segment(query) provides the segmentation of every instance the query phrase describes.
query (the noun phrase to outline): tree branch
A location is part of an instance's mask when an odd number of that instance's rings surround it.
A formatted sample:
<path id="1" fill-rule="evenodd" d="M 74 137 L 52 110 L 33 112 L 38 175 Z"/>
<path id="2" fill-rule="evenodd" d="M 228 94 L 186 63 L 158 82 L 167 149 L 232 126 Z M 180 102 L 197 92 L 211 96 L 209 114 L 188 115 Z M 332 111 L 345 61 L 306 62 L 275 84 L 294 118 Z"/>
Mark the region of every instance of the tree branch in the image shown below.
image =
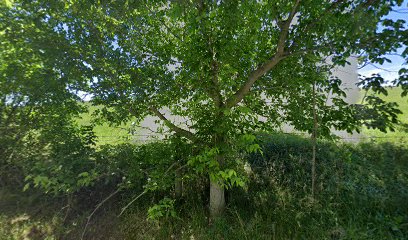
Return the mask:
<path id="1" fill-rule="evenodd" d="M 147 189 L 145 190 L 140 194 L 129 202 L 125 207 L 123 207 L 119 215 L 118 216 L 119 218 L 130 205 L 141 197 L 149 191 Z"/>
<path id="2" fill-rule="evenodd" d="M 169 129 L 184 137 L 194 142 L 197 140 L 193 133 L 177 126 L 170 121 L 159 111 L 155 107 L 151 106 L 150 105 L 150 110 L 158 117 L 162 120 Z"/>
<path id="3" fill-rule="evenodd" d="M 283 26 L 281 27 L 281 31 L 278 42 L 277 50 L 277 54 L 282 55 L 284 54 L 285 43 L 288 35 L 290 26 L 295 15 L 296 15 L 300 0 L 296 0 L 295 4 L 292 9 L 287 20 L 283 21 Z"/>
<path id="4" fill-rule="evenodd" d="M 211 54 L 210 72 L 211 74 L 210 79 L 211 77 L 211 86 L 208 87 L 204 86 L 205 90 L 209 95 L 214 102 L 216 108 L 220 108 L 224 105 L 219 85 L 218 75 L 219 71 L 219 64 L 216 58 L 216 50 L 214 46 L 213 37 L 213 31 L 212 27 L 207 27 L 206 23 L 202 20 L 200 20 L 202 33 L 208 41 L 208 49 Z M 206 7 L 203 1 L 199 1 L 197 8 L 201 16 L 206 10 Z"/>
<path id="5" fill-rule="evenodd" d="M 218 75 L 218 71 L 219 71 L 218 67 L 218 63 L 215 58 L 216 57 L 214 55 L 211 63 L 211 69 L 212 75 L 211 79 L 213 84 L 211 92 L 212 92 L 212 97 L 217 107 L 222 107 L 223 103 L 223 101 L 219 86 Z M 212 54 L 215 55 L 214 53 Z"/>
<path id="6" fill-rule="evenodd" d="M 242 100 L 248 93 L 255 82 L 261 77 L 273 68 L 283 59 L 288 56 L 285 52 L 285 44 L 289 31 L 290 26 L 299 6 L 300 0 L 296 0 L 295 4 L 292 9 L 287 20 L 285 20 L 281 26 L 281 30 L 278 41 L 276 52 L 272 58 L 265 62 L 250 74 L 247 80 L 241 88 L 229 98 L 227 99 L 226 104 L 226 108 L 232 108 Z"/>

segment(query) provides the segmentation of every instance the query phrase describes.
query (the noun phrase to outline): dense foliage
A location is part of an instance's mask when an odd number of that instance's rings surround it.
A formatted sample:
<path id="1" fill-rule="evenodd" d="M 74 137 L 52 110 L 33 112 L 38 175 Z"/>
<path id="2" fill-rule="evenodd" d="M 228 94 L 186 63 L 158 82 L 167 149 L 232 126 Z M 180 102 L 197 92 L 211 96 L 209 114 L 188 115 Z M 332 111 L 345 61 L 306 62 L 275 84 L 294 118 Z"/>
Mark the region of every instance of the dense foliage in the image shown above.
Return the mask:
<path id="1" fill-rule="evenodd" d="M 401 0 L 381 0 L 327 1 L 315 0 L 235 1 L 169 1 L 7 0 L 0 4 L 0 162 L 1 184 L 33 186 L 55 195 L 71 198 L 93 188 L 104 186 L 121 191 L 141 191 L 124 206 L 125 210 L 142 195 L 151 196 L 157 204 L 148 209 L 150 220 L 178 219 L 177 206 L 185 199 L 189 202 L 209 203 L 211 222 L 225 210 L 226 198 L 237 199 L 241 196 L 248 196 L 249 205 L 261 208 L 271 202 L 278 206 L 277 198 L 297 214 L 274 224 L 292 226 L 288 233 L 274 232 L 287 239 L 308 234 L 299 224 L 300 219 L 326 217 L 328 226 L 343 226 L 350 218 L 348 209 L 345 216 L 331 205 L 343 206 L 344 202 L 333 201 L 332 196 L 363 194 L 355 200 L 391 197 L 388 191 L 381 197 L 382 189 L 369 179 L 379 169 L 365 169 L 366 178 L 356 177 L 359 165 L 346 165 L 355 158 L 368 165 L 360 149 L 344 147 L 340 150 L 328 143 L 310 155 L 307 149 L 315 149 L 315 144 L 295 138 L 272 150 L 268 148 L 279 143 L 279 139 L 266 140 L 255 135 L 260 132 L 272 133 L 284 124 L 289 124 L 299 131 L 312 134 L 312 138 L 331 139 L 333 130 L 358 131 L 364 126 L 385 131 L 394 129 L 399 112 L 397 104 L 384 102 L 377 94 L 387 94 L 381 75 L 361 77 L 359 86 L 374 95 L 366 95 L 362 105 L 351 105 L 344 100 L 346 93 L 341 86 L 341 80 L 332 75 L 334 67 L 346 66 L 350 57 L 357 57 L 361 61 L 380 64 L 391 61 L 385 55 L 398 53 L 403 59 L 408 57 L 407 43 L 408 33 L 403 19 L 388 19 L 386 14 L 402 4 Z M 92 95 L 91 104 L 99 106 L 94 117 L 112 124 L 123 124 L 131 119 L 137 124 L 149 115 L 155 115 L 168 134 L 165 141 L 138 146 L 132 144 L 96 146 L 96 138 L 91 126 L 78 126 L 74 119 L 85 110 L 79 94 Z M 407 95 L 407 70 L 402 68 L 393 84 L 402 88 L 402 96 Z M 316 169 L 318 173 L 316 196 L 308 190 L 308 179 L 314 179 Z M 373 213 L 364 207 L 368 218 L 386 208 L 375 200 Z M 397 212 L 406 210 L 397 206 L 394 212 L 387 212 L 383 217 L 399 218 L 395 222 L 402 223 Z M 407 176 L 391 171 L 397 182 L 404 186 Z M 264 185 L 270 192 L 263 193 L 262 188 L 250 195 L 252 184 L 258 187 Z M 183 117 L 184 123 L 173 122 L 169 115 Z M 317 159 L 318 168 L 309 166 L 309 158 Z M 310 222 L 312 228 L 322 223 L 322 219 Z M 343 170 L 349 170 L 353 175 L 340 176 Z M 406 196 L 390 183 L 399 196 Z M 296 212 L 295 208 L 305 208 L 308 212 Z M 398 237 L 406 233 L 398 227 Z M 333 165 L 334 158 L 341 159 L 340 163 Z M 275 209 L 273 214 L 288 214 Z M 371 186 L 380 192 L 370 193 Z M 225 189 L 231 190 L 229 196 L 225 195 Z M 253 175 L 247 173 L 253 167 Z"/>
<path id="2" fill-rule="evenodd" d="M 120 238 L 125 239 L 167 239 L 172 236 L 181 239 L 212 239 L 216 238 L 233 239 L 270 239 L 272 235 L 277 239 L 299 238 L 310 239 L 405 239 L 408 235 L 406 212 L 408 211 L 406 201 L 408 194 L 408 149 L 403 145 L 364 143 L 359 145 L 335 144 L 327 142 L 319 142 L 317 155 L 318 167 L 317 193 L 314 198 L 310 198 L 310 168 L 311 144 L 310 140 L 288 134 L 262 135 L 257 137 L 263 153 L 246 155 L 251 170 L 246 173 L 249 181 L 246 189 L 232 188 L 225 217 L 216 221 L 209 227 L 206 211 L 201 205 L 207 201 L 202 191 L 205 186 L 205 178 L 201 179 L 202 185 L 197 185 L 197 181 L 183 179 L 185 186 L 182 202 L 172 200 L 176 190 L 173 186 L 149 193 L 142 197 L 121 216 L 117 217 L 122 208 L 136 195 L 143 191 L 143 186 L 149 181 L 160 183 L 162 187 L 166 181 L 154 172 L 160 168 L 168 169 L 171 159 L 158 166 L 154 161 L 141 161 L 140 156 L 146 157 L 152 154 L 164 157 L 169 155 L 160 155 L 161 149 L 168 151 L 172 147 L 166 142 L 152 143 L 145 146 L 124 145 L 108 146 L 101 151 L 97 161 L 104 162 L 107 174 L 94 186 L 76 194 L 77 203 L 73 205 L 68 219 L 60 208 L 66 205 L 64 200 L 55 208 L 50 209 L 51 215 L 34 220 L 38 213 L 35 205 L 31 211 L 29 203 L 22 211 L 31 215 L 32 219 L 13 224 L 3 219 L 8 215 L 18 217 L 15 204 L 24 201 L 27 195 L 18 194 L 14 197 L 7 197 L 8 192 L 3 192 L 1 204 L 11 201 L 10 205 L 0 205 L 4 211 L 0 217 L 0 238 L 13 239 L 24 235 L 23 231 L 18 231 L 19 227 L 25 229 L 38 228 L 49 237 L 58 234 L 69 239 L 78 239 L 83 231 L 84 221 L 93 206 L 87 202 L 99 203 L 113 189 L 109 182 L 127 187 L 120 197 L 107 203 L 91 223 L 86 234 L 86 239 Z M 30 200 L 39 205 L 44 201 L 51 206 L 55 205 L 55 200 L 50 200 L 43 196 L 36 201 Z M 29 189 L 31 197 L 36 193 Z M 202 194 L 188 194 L 192 192 L 199 192 Z M 103 194 L 98 197 L 97 190 Z M 151 203 L 159 203 L 152 207 Z"/>
<path id="3" fill-rule="evenodd" d="M 223 188 L 240 179 L 230 177 L 237 174 L 238 166 L 229 160 L 233 140 L 254 130 L 270 130 L 284 123 L 289 123 L 301 131 L 313 132 L 313 119 L 319 119 L 319 136 L 329 136 L 332 128 L 350 131 L 359 130 L 362 124 L 383 130 L 392 129 L 397 120 L 396 105 L 384 103 L 380 98 L 373 96 L 366 97 L 367 107 L 351 108 L 343 99 L 344 93 L 339 87 L 342 81 L 332 77 L 330 70 L 334 67 L 347 64 L 347 59 L 352 55 L 361 55 L 361 59 L 374 63 L 389 61 L 384 55 L 406 47 L 407 31 L 404 26 L 404 20 L 395 20 L 384 17 L 402 1 L 252 1 L 248 2 L 222 1 L 173 2 L 161 1 L 136 1 L 101 2 L 79 1 L 51 1 L 13 1 L 2 16 L 5 24 L 2 36 L 8 40 L 18 39 L 32 49 L 44 58 L 44 71 L 55 71 L 62 83 L 72 91 L 79 88 L 93 94 L 93 103 L 104 105 L 100 115 L 112 123 L 121 123 L 133 117 L 141 121 L 147 114 L 155 115 L 174 133 L 189 140 L 201 148 L 202 161 L 210 161 L 204 171 L 198 170 L 209 175 L 214 195 L 211 204 L 214 216 L 219 214 L 224 205 Z M 161 112 L 161 108 L 168 108 L 172 114 L 188 118 L 187 126 L 177 126 Z M 381 92 L 381 77 L 362 78 L 362 86 Z M 401 78 L 394 84 L 405 86 L 405 70 L 400 70 Z M 326 99 L 330 91 L 332 104 L 328 105 Z M 402 56 L 406 57 L 407 51 L 403 49 Z M 361 114 L 356 115 L 356 108 Z M 314 115 L 312 109 L 317 109 Z"/>

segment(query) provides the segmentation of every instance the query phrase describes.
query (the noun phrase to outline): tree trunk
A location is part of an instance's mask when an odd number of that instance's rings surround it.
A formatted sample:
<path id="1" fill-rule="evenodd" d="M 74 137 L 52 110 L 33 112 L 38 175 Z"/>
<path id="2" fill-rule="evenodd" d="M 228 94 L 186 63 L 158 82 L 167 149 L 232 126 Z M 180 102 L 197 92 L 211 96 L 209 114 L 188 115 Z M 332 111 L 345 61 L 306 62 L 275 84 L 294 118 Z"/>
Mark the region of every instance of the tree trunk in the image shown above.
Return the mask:
<path id="1" fill-rule="evenodd" d="M 225 191 L 223 187 L 217 182 L 210 179 L 210 219 L 214 219 L 222 215 L 226 205 L 225 196 Z M 223 136 L 217 136 L 216 139 L 216 146 L 220 148 L 222 148 L 225 140 Z M 217 160 L 222 170 L 225 161 L 223 153 L 222 152 L 217 156 Z"/>
<path id="2" fill-rule="evenodd" d="M 218 183 L 210 180 L 210 219 L 214 219 L 220 216 L 223 212 L 225 208 L 226 203 L 225 202 L 225 193 L 224 188 L 219 185 Z"/>

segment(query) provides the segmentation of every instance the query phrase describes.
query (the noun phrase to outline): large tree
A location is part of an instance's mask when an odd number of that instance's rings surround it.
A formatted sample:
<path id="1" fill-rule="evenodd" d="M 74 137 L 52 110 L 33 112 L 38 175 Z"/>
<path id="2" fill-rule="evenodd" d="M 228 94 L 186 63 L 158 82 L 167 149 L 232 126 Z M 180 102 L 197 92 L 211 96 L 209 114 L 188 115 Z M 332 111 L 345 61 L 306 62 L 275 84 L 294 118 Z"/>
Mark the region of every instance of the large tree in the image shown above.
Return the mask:
<path id="1" fill-rule="evenodd" d="M 225 205 L 224 188 L 233 183 L 237 164 L 231 153 L 234 148 L 232 143 L 243 135 L 246 140 L 252 140 L 245 134 L 260 130 L 269 131 L 284 123 L 293 125 L 296 130 L 312 132 L 317 120 L 320 136 L 330 136 L 330 129 L 353 131 L 359 129 L 364 122 L 355 115 L 356 111 L 345 102 L 340 80 L 330 75 L 334 67 L 347 64 L 348 58 L 358 55 L 365 60 L 380 63 L 385 60 L 384 54 L 395 52 L 402 47 L 406 47 L 408 36 L 403 20 L 386 19 L 386 15 L 396 6 L 401 5 L 403 1 L 375 0 L 282 0 L 260 1 L 146 1 L 140 0 L 102 1 L 75 0 L 71 1 L 28 1 L 20 0 L 9 4 L 9 14 L 15 17 L 12 21 L 31 19 L 33 27 L 46 28 L 52 33 L 40 32 L 30 35 L 33 39 L 40 36 L 44 44 L 37 49 L 51 59 L 57 60 L 61 76 L 77 77 L 78 83 L 89 82 L 85 90 L 93 94 L 92 103 L 105 106 L 100 113 L 104 118 L 113 123 L 120 123 L 132 118 L 142 120 L 148 115 L 156 115 L 171 132 L 186 139 L 201 149 L 201 157 L 190 161 L 191 166 L 204 171 L 210 176 L 210 216 L 219 216 Z M 372 106 L 362 107 L 371 116 L 381 116 L 381 121 L 371 120 L 366 123 L 374 127 L 382 126 L 384 130 L 397 120 L 395 107 L 373 98 Z M 173 114 L 189 119 L 188 125 L 177 125 L 162 112 L 165 107 Z M 380 78 L 363 78 L 363 87 L 379 86 Z M 333 104 L 326 104 L 329 95 Z M 55 46 L 55 51 L 50 51 L 49 46 Z M 407 49 L 401 55 L 407 57 Z M 378 30 L 378 25 L 383 25 L 382 30 Z"/>

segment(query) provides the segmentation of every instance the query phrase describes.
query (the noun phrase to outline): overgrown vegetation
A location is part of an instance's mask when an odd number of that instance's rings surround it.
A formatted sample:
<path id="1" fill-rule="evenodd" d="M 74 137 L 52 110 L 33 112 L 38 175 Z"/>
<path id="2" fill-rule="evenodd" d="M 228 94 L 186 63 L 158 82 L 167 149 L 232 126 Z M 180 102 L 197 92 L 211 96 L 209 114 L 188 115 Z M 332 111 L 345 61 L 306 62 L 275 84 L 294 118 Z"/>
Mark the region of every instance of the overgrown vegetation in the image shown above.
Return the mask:
<path id="1" fill-rule="evenodd" d="M 399 110 L 395 104 L 386 102 L 376 95 L 367 96 L 363 105 L 351 105 L 344 100 L 346 93 L 341 87 L 342 80 L 331 71 L 349 64 L 349 57 L 358 56 L 359 63 L 380 64 L 391 61 L 386 54 L 397 54 L 406 62 L 408 32 L 404 19 L 391 19 L 386 16 L 404 3 L 400 0 L 367 1 L 363 0 L 347 1 L 285 0 L 263 1 L 136 1 L 132 0 L 106 1 L 11 0 L 0 3 L 0 27 L 1 117 L 26 119 L 16 129 L 24 129 L 24 124 L 36 134 L 50 130 L 47 125 L 35 126 L 39 122 L 51 121 L 55 118 L 67 120 L 82 113 L 79 93 L 92 95 L 91 105 L 98 106 L 94 115 L 110 125 L 122 126 L 132 119 L 138 124 L 149 115 L 155 115 L 167 133 L 182 138 L 192 144 L 195 157 L 187 161 L 195 171 L 194 177 L 208 176 L 210 187 L 210 210 L 213 218 L 221 216 L 225 207 L 225 189 L 234 186 L 243 186 L 245 180 L 239 172 L 243 163 L 240 159 L 241 150 L 257 151 L 258 147 L 249 141 L 254 131 L 270 132 L 284 124 L 289 124 L 299 131 L 313 133 L 313 137 L 330 138 L 333 130 L 359 131 L 363 125 L 385 131 L 394 128 Z M 375 93 L 384 93 L 384 79 L 378 75 L 362 76 L 358 85 Z M 403 96 L 407 93 L 407 69 L 401 66 L 393 85 L 401 87 Z M 51 184 L 50 180 L 41 175 L 33 178 L 35 184 Z M 95 175 L 86 169 L 80 177 L 89 180 Z M 169 118 L 169 114 L 184 119 L 181 125 Z M 26 113 L 14 115 L 16 109 Z M 5 128 L 13 127 L 6 121 Z M 59 171 L 58 166 L 50 172 Z M 56 147 L 50 138 L 51 146 Z"/>
<path id="2" fill-rule="evenodd" d="M 0 238 L 9 239 L 223 239 L 288 239 L 407 238 L 407 208 L 404 204 L 407 198 L 407 148 L 401 145 L 365 143 L 356 146 L 333 142 L 333 130 L 352 132 L 368 127 L 385 132 L 401 126 L 398 117 L 401 112 L 396 103 L 384 101 L 379 94 L 387 95 L 386 83 L 400 88 L 400 97 L 408 95 L 408 69 L 401 66 L 394 81 L 387 83 L 381 75 L 361 76 L 357 84 L 367 92 L 361 104 L 348 104 L 342 81 L 332 70 L 350 65 L 349 60 L 357 56 L 359 65 L 391 63 L 389 56 L 398 56 L 406 63 L 408 55 L 408 31 L 405 20 L 387 16 L 403 4 L 403 0 L 335 0 L 212 1 L 120 0 L 116 1 L 2 0 L 0 4 L 0 177 L 1 194 Z M 137 145 L 121 127 L 131 125 L 133 132 L 147 116 L 155 116 L 163 140 Z M 285 123 L 312 139 L 276 133 Z M 83 104 L 82 94 L 91 96 L 90 102 Z M 121 130 L 102 134 L 113 127 Z"/>
<path id="3" fill-rule="evenodd" d="M 84 185 L 73 194 L 53 195 L 41 195 L 34 189 L 22 193 L 15 189 L 2 188 L 0 239 L 14 239 L 31 234 L 42 234 L 50 239 L 61 237 L 65 239 L 77 239 L 81 237 L 87 218 L 97 204 L 118 188 L 126 189 L 104 203 L 91 219 L 84 239 L 170 239 L 269 239 L 404 239 L 408 237 L 407 199 L 408 195 L 408 148 L 402 145 L 365 143 L 354 145 L 319 142 L 317 154 L 317 186 L 315 197 L 311 197 L 311 143 L 309 139 L 287 134 L 268 135 L 259 135 L 257 140 L 263 153 L 253 153 L 245 156 L 249 164 L 246 168 L 247 183 L 245 188 L 234 187 L 228 191 L 226 216 L 210 223 L 206 206 L 208 199 L 204 191 L 208 191 L 205 178 L 193 182 L 186 173 L 183 179 L 183 196 L 177 199 L 174 186 L 175 172 L 170 170 L 164 177 L 157 173 L 165 172 L 172 164 L 171 156 L 176 152 L 169 142 L 159 142 L 141 146 L 125 144 L 103 147 L 95 153 L 96 162 L 105 166 L 99 173 L 100 179 L 92 185 Z M 148 188 L 159 188 L 158 191 L 149 191 L 137 200 L 119 217 L 122 208 Z"/>

